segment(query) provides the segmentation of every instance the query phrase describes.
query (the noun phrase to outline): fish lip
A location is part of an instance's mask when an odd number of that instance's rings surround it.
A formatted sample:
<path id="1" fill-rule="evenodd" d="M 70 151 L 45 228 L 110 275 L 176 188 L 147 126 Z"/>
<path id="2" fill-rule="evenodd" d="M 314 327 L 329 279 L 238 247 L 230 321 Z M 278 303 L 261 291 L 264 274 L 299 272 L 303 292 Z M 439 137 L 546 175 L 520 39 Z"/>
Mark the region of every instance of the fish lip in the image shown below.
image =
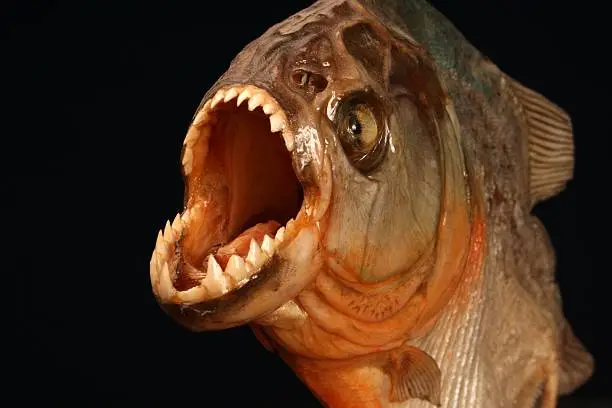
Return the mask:
<path id="1" fill-rule="evenodd" d="M 279 295 L 282 285 L 277 282 L 283 280 L 283 269 L 290 269 L 291 257 L 282 259 L 278 251 L 251 276 L 220 296 L 188 302 L 177 298 L 176 295 L 166 293 L 160 289 L 160 275 L 163 275 L 163 268 L 172 269 L 171 273 L 176 275 L 177 263 L 170 267 L 166 264 L 181 258 L 180 240 L 180 232 L 173 242 L 164 242 L 173 253 L 164 257 L 157 254 L 158 244 L 151 260 L 151 282 L 156 300 L 164 311 L 186 327 L 196 331 L 215 330 L 241 325 L 273 311 L 293 297 Z M 295 232 L 290 235 L 287 227 L 287 239 L 279 244 L 279 251 L 288 246 L 295 240 L 302 230 L 319 226 L 318 222 L 327 211 L 327 203 L 321 211 L 307 210 L 306 205 L 310 199 L 316 204 L 320 202 L 318 193 L 308 193 L 318 189 L 321 183 L 311 174 L 301 174 L 296 168 L 294 159 L 298 153 L 287 141 L 287 136 L 293 137 L 293 132 L 285 122 L 282 134 L 293 163 L 294 172 L 304 191 L 304 198 L 295 219 L 301 218 Z M 266 92 L 284 115 L 286 115 L 285 107 L 278 100 L 267 85 L 250 82 L 222 81 L 216 84 L 207 92 L 195 115 L 191 127 L 195 126 L 199 113 L 208 105 L 212 112 L 212 100 L 221 92 L 227 92 L 233 88 L 251 89 Z M 278 301 L 268 303 L 273 306 L 248 314 L 243 311 L 249 307 L 249 297 L 268 296 L 275 293 L 279 294 Z M 244 317 L 239 319 L 233 318 L 236 313 Z M 176 217 L 184 218 L 185 212 Z M 176 291 L 171 281 L 172 290 Z M 299 291 L 306 287 L 305 283 Z M 185 179 L 189 175 L 184 173 Z M 194 208 L 186 208 L 186 211 Z"/>

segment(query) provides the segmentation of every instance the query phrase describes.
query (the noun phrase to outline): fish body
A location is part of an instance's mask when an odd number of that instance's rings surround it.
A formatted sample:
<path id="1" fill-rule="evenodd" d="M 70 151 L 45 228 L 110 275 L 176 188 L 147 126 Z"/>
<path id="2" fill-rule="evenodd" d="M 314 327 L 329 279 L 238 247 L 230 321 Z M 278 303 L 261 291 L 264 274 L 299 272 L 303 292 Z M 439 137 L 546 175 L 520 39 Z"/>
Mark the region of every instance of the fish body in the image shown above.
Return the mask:
<path id="1" fill-rule="evenodd" d="M 473 47 L 450 22 L 423 0 L 322 0 L 273 27 L 239 53 L 226 71 L 205 95 L 188 130 L 183 146 L 182 165 L 186 185 L 184 210 L 159 233 L 151 261 L 151 282 L 157 301 L 172 318 L 193 331 L 207 331 L 248 324 L 265 347 L 277 351 L 326 407 L 555 407 L 558 395 L 571 392 L 590 377 L 594 365 L 562 314 L 559 291 L 554 279 L 555 256 L 545 229 L 530 212 L 535 204 L 560 192 L 573 174 L 573 148 L 571 120 L 561 108 L 509 77 Z"/>

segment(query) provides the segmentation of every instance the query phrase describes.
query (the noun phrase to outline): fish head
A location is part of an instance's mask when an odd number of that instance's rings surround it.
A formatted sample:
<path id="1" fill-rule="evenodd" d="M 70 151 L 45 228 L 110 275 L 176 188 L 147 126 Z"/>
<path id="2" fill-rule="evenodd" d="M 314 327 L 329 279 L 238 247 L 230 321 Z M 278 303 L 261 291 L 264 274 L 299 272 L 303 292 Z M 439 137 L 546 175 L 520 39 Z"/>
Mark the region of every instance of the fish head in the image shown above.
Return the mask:
<path id="1" fill-rule="evenodd" d="M 256 321 L 286 304 L 314 282 L 321 270 L 329 270 L 341 279 L 366 284 L 379 284 L 410 272 L 410 266 L 431 252 L 439 224 L 444 182 L 438 119 L 444 115 L 445 97 L 438 78 L 421 48 L 397 41 L 394 34 L 356 3 L 319 2 L 270 29 L 243 49 L 204 97 L 185 138 L 181 161 L 186 184 L 184 211 L 159 234 L 151 262 L 151 280 L 155 296 L 165 311 L 191 330 L 217 330 Z"/>

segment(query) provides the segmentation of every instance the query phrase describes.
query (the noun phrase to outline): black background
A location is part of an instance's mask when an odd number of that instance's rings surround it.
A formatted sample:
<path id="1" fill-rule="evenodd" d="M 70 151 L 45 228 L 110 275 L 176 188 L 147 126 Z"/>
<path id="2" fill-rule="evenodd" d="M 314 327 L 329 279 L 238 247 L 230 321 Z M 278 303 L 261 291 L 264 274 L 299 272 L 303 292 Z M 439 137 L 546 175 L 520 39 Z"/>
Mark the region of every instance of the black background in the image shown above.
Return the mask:
<path id="1" fill-rule="evenodd" d="M 185 130 L 203 94 L 226 68 L 234 54 L 270 26 L 311 3 L 306 1 L 272 2 L 205 1 L 191 2 L 3 1 L 0 5 L 2 100 L 2 204 L 4 212 L 3 285 L 10 324 L 4 326 L 6 390 L 8 406 L 24 406 L 37 397 L 52 401 L 78 402 L 78 406 L 111 405 L 105 401 L 131 401 L 131 406 L 160 406 L 177 399 L 189 406 L 317 407 L 317 402 L 281 361 L 258 344 L 248 328 L 201 334 L 189 333 L 162 314 L 151 295 L 148 264 L 158 229 L 182 207 L 182 184 L 179 172 L 179 153 Z M 586 401 L 600 401 L 611 396 L 609 288 L 603 282 L 609 271 L 609 174 L 608 31 L 603 8 L 594 1 L 581 2 L 464 0 L 433 2 L 476 46 L 508 73 L 565 108 L 573 116 L 577 154 L 575 178 L 563 193 L 535 209 L 547 227 L 558 254 L 558 280 L 563 294 L 565 311 L 577 334 L 597 358 L 596 376 L 574 396 L 563 400 L 562 406 L 586 406 Z"/>

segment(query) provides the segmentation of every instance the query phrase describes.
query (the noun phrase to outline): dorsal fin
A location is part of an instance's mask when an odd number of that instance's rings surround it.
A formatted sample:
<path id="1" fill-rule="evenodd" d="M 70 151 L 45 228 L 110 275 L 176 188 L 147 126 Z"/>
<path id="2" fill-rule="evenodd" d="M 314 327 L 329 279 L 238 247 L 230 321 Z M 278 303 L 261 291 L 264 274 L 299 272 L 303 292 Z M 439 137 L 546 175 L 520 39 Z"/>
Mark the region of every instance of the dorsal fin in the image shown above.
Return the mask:
<path id="1" fill-rule="evenodd" d="M 529 164 L 529 186 L 532 205 L 558 194 L 573 176 L 574 158 L 573 132 L 570 118 L 566 112 L 538 93 L 507 77 L 509 86 L 521 115 L 524 119 L 528 134 Z"/>

